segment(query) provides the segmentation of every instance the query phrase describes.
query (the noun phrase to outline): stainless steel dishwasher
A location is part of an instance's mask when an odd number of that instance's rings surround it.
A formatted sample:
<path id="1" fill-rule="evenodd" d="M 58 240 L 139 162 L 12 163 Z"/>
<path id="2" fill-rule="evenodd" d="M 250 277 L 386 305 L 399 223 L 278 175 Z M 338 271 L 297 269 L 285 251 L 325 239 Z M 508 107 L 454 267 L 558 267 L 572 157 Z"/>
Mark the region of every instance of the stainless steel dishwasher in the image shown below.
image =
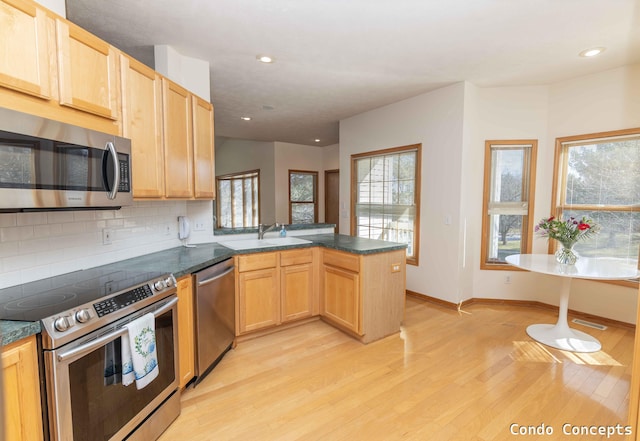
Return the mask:
<path id="1" fill-rule="evenodd" d="M 196 287 L 195 312 L 196 347 L 195 386 L 201 381 L 222 358 L 227 351 L 232 347 L 235 336 L 235 284 L 233 259 L 229 258 L 210 267 L 195 273 Z"/>

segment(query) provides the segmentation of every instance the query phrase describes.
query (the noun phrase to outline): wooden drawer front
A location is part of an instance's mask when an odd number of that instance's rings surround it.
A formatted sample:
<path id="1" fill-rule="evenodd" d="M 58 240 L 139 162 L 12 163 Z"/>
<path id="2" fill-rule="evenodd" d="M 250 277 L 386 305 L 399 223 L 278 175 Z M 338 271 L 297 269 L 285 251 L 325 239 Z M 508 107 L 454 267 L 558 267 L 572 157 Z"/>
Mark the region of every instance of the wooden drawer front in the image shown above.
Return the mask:
<path id="1" fill-rule="evenodd" d="M 313 253 L 311 248 L 306 248 L 302 249 L 297 249 L 280 252 L 280 266 L 286 266 L 295 265 L 312 262 L 313 258 Z"/>
<path id="2" fill-rule="evenodd" d="M 353 254 L 335 251 L 323 250 L 323 262 L 328 265 L 349 270 L 355 272 L 359 272 L 359 256 Z"/>
<path id="3" fill-rule="evenodd" d="M 237 257 L 237 264 L 238 272 L 242 272 L 262 269 L 273 268 L 277 266 L 277 252 L 269 252 L 267 253 L 260 253 L 238 256 Z"/>

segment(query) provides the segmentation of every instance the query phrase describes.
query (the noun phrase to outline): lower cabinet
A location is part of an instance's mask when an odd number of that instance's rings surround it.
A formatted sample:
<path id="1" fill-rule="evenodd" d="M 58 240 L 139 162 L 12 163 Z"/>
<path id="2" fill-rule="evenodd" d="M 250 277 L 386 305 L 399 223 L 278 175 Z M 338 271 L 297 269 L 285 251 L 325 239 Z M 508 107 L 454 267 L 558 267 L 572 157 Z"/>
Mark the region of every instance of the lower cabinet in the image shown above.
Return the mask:
<path id="1" fill-rule="evenodd" d="M 314 249 L 308 248 L 284 251 L 280 252 L 280 294 L 281 304 L 280 317 L 282 323 L 309 317 L 318 314 L 314 307 L 317 298 L 315 285 L 314 256 Z"/>
<path id="2" fill-rule="evenodd" d="M 258 253 L 238 256 L 235 257 L 236 275 L 237 316 L 236 333 L 240 335 L 275 326 L 288 322 L 317 315 L 314 298 L 316 291 L 313 249 L 307 248 L 287 251 Z"/>
<path id="3" fill-rule="evenodd" d="M 361 321 L 361 317 L 359 281 L 359 273 L 323 264 L 322 272 L 324 291 L 322 313 L 324 317 L 345 328 L 358 334 L 362 334 L 360 325 Z"/>
<path id="4" fill-rule="evenodd" d="M 11 344 L 2 348 L 2 373 L 4 392 L 3 401 L 5 439 L 15 441 L 37 441 L 43 439 L 43 425 L 42 421 L 36 337 L 32 336 Z"/>
<path id="5" fill-rule="evenodd" d="M 240 336 L 249 333 L 320 315 L 323 320 L 335 326 L 364 343 L 368 343 L 399 332 L 404 315 L 404 305 L 406 282 L 406 257 L 404 249 L 371 254 L 357 254 L 325 248 L 316 247 L 264 252 L 235 256 L 236 286 L 236 335 Z"/>
<path id="6" fill-rule="evenodd" d="M 238 277 L 239 287 L 238 295 L 240 316 L 239 333 L 245 333 L 264 328 L 277 325 L 280 323 L 278 311 L 279 307 L 278 276 L 277 268 L 269 268 L 250 271 L 240 273 Z"/>
<path id="7" fill-rule="evenodd" d="M 181 277 L 177 281 L 178 309 L 178 333 L 179 365 L 179 384 L 180 388 L 184 388 L 189 381 L 195 376 L 195 369 L 194 308 L 193 279 L 191 275 Z"/>
<path id="8" fill-rule="evenodd" d="M 404 249 L 380 253 L 358 255 L 330 249 L 323 249 L 320 280 L 321 284 L 320 307 L 322 319 L 349 333 L 364 343 L 368 343 L 398 332 L 404 316 L 404 307 L 406 276 L 406 257 Z"/>

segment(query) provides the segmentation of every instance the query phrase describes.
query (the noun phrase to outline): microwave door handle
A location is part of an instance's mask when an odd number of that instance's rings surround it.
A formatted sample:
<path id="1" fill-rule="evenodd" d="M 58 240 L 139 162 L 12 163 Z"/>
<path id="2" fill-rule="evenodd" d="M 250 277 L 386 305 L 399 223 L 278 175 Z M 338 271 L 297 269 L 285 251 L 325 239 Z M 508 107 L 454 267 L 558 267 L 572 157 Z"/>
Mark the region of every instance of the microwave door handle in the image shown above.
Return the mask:
<path id="1" fill-rule="evenodd" d="M 96 349 L 102 347 L 106 343 L 118 337 L 124 336 L 127 332 L 127 330 L 124 326 L 110 333 L 100 337 L 85 344 L 62 353 L 58 354 L 57 359 L 59 362 L 63 362 L 68 359 L 79 357 L 91 352 Z M 178 301 L 177 297 L 172 299 L 154 312 L 154 316 L 157 317 L 169 311 Z"/>
<path id="2" fill-rule="evenodd" d="M 120 175 L 119 162 L 116 149 L 113 143 L 109 141 L 106 144 L 106 148 L 109 150 L 112 160 L 114 168 L 114 180 L 113 187 L 108 193 L 108 198 L 112 200 L 116 198 L 120 184 Z"/>

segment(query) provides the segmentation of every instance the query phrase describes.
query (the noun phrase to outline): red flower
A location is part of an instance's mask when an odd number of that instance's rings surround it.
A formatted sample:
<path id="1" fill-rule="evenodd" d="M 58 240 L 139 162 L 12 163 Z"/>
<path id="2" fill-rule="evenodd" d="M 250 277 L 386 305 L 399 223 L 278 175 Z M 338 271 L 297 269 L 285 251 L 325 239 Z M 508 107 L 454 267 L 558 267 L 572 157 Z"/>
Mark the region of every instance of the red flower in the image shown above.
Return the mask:
<path id="1" fill-rule="evenodd" d="M 551 216 L 551 217 L 547 219 L 547 222 L 549 222 L 555 219 L 555 216 Z"/>
<path id="2" fill-rule="evenodd" d="M 582 231 L 586 230 L 590 228 L 590 225 L 585 223 L 580 223 L 577 228 Z"/>

